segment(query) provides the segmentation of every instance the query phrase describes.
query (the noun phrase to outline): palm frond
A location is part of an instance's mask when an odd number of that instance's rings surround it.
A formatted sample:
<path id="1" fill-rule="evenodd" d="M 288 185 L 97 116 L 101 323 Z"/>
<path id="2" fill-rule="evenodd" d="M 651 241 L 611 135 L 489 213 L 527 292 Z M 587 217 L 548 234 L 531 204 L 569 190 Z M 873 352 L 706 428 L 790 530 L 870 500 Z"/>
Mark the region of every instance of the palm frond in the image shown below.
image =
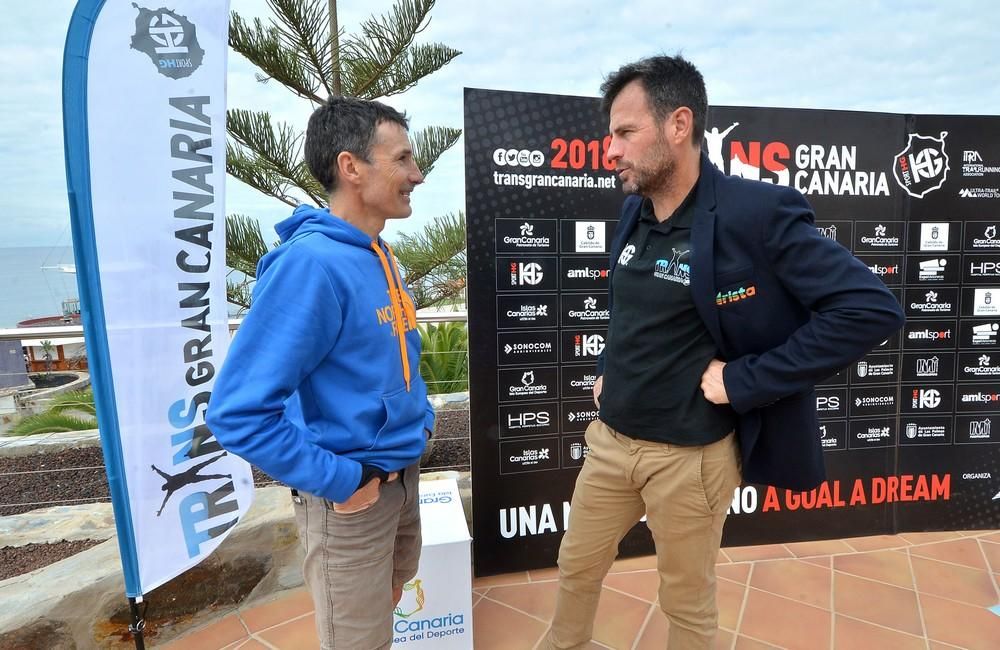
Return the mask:
<path id="1" fill-rule="evenodd" d="M 92 389 L 80 391 L 73 391 L 56 395 L 49 404 L 47 412 L 56 413 L 71 413 L 75 412 L 88 415 L 96 418 L 96 408 Z"/>
<path id="2" fill-rule="evenodd" d="M 97 428 L 97 423 L 95 419 L 87 419 L 59 413 L 46 412 L 39 414 L 25 417 L 14 425 L 10 431 L 10 435 L 19 436 L 31 435 L 43 433 L 56 433 L 88 430 Z"/>

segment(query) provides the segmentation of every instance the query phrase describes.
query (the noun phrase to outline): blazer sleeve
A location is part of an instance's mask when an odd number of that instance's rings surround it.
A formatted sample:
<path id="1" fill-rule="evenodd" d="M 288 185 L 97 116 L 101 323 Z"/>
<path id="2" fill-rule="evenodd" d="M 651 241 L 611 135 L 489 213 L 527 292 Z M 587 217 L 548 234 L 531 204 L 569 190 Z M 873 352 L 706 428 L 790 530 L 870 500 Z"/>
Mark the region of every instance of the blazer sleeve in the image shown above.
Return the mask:
<path id="1" fill-rule="evenodd" d="M 812 317 L 783 343 L 761 354 L 750 354 L 733 360 L 724 367 L 724 383 L 732 406 L 740 414 L 794 394 L 812 389 L 815 384 L 861 357 L 900 328 L 904 321 L 903 311 L 893 295 L 869 268 L 838 243 L 819 234 L 815 227 L 813 212 L 803 196 L 795 190 L 786 188 L 781 191 L 776 210 L 771 218 L 762 220 L 761 242 L 773 273 L 798 302 L 813 312 Z"/>

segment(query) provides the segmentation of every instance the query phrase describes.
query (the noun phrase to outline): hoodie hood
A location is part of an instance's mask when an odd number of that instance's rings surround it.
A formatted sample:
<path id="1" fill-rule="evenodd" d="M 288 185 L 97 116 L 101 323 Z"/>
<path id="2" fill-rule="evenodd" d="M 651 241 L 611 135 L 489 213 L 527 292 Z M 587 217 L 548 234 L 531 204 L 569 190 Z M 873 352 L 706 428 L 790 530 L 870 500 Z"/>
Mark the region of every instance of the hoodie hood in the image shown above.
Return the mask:
<path id="1" fill-rule="evenodd" d="M 301 204 L 293 211 L 292 215 L 276 224 L 275 229 L 283 244 L 295 237 L 311 233 L 319 233 L 334 240 L 368 249 L 371 245 L 372 238 L 356 227 L 330 213 L 328 208 L 318 208 L 305 204 Z"/>

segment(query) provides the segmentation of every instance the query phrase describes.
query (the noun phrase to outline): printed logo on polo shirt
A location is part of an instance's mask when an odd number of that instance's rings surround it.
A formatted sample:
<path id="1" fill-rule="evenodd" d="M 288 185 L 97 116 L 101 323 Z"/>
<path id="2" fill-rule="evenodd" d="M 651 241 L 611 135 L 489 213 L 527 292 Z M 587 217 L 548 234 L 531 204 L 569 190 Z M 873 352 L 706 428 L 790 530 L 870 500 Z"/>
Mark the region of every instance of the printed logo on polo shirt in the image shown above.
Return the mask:
<path id="1" fill-rule="evenodd" d="M 636 248 L 634 244 L 628 244 L 623 250 L 618 259 L 618 263 L 623 266 L 628 266 L 628 264 L 634 256 Z"/>
<path id="2" fill-rule="evenodd" d="M 922 198 L 930 192 L 939 189 L 946 180 L 949 169 L 949 159 L 945 149 L 945 138 L 949 132 L 941 131 L 938 138 L 913 133 L 909 133 L 907 147 L 895 155 L 893 167 L 894 176 L 897 182 L 911 197 Z"/>
<path id="3" fill-rule="evenodd" d="M 690 285 L 690 266 L 687 260 L 690 253 L 690 249 L 680 251 L 676 248 L 672 248 L 672 256 L 670 260 L 660 259 L 656 261 L 653 274 L 657 278 L 679 283 L 685 286 Z"/>

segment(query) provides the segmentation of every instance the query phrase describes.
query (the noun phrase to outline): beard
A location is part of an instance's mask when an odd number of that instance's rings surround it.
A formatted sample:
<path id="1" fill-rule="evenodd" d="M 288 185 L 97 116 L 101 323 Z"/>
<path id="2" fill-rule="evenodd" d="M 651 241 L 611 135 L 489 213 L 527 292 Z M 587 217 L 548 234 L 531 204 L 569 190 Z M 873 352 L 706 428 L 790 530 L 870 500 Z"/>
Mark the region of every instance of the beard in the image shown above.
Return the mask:
<path id="1" fill-rule="evenodd" d="M 625 194 L 637 194 L 646 197 L 669 188 L 673 184 L 677 164 L 676 157 L 672 155 L 664 139 L 658 139 L 655 145 L 655 153 L 650 155 L 647 159 L 627 164 L 633 178 L 627 183 L 622 183 L 622 189 Z"/>

